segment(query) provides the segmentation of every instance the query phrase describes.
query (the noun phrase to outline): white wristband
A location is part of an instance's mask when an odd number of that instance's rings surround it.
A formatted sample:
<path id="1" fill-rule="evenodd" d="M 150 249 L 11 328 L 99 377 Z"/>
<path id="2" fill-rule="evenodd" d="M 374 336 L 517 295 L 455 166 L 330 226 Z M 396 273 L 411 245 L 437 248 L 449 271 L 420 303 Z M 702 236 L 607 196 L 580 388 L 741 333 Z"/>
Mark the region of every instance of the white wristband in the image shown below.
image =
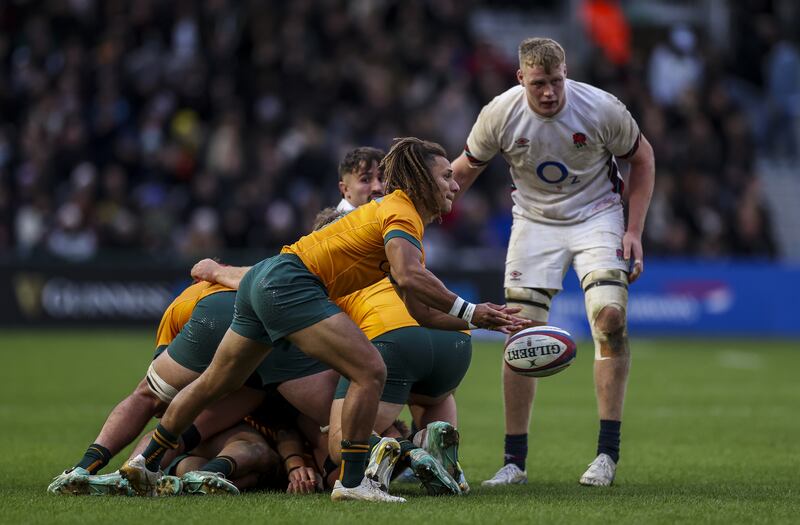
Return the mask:
<path id="1" fill-rule="evenodd" d="M 466 321 L 471 329 L 476 328 L 471 322 L 476 306 L 475 304 L 466 301 L 460 297 L 457 297 L 452 306 L 449 312 L 450 315 L 461 318 Z"/>
<path id="2" fill-rule="evenodd" d="M 476 305 L 472 303 L 466 302 L 466 307 L 463 315 L 459 316 L 470 324 L 471 324 L 472 319 L 476 306 Z"/>
<path id="3" fill-rule="evenodd" d="M 460 297 L 457 296 L 449 312 L 449 315 L 459 317 L 459 314 L 465 301 Z"/>

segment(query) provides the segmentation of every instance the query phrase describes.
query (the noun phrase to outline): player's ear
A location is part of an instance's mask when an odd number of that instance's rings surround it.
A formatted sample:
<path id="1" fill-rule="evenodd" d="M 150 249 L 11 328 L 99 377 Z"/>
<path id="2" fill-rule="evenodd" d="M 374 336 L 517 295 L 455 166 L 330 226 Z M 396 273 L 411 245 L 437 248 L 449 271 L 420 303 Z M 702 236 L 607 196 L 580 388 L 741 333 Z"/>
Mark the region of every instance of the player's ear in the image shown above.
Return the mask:
<path id="1" fill-rule="evenodd" d="M 516 75 L 518 80 L 520 84 L 524 86 L 524 78 L 523 73 L 521 69 L 518 69 Z"/>
<path id="2" fill-rule="evenodd" d="M 338 186 L 342 197 L 344 198 L 347 187 L 346 183 L 342 180 L 341 179 L 338 183 Z"/>

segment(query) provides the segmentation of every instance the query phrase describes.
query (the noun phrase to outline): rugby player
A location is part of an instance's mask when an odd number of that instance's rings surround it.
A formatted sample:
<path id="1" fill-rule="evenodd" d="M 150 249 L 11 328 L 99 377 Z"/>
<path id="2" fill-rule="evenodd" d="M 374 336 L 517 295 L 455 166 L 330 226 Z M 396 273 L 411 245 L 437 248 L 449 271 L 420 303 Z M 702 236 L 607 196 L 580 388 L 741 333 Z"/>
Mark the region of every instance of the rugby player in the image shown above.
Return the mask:
<path id="1" fill-rule="evenodd" d="M 378 352 L 348 316 L 331 302 L 391 275 L 407 302 L 418 301 L 431 317 L 438 315 L 449 317 L 453 330 L 466 329 L 471 326 L 506 331 L 525 325 L 526 321 L 513 315 L 517 311 L 489 303 L 471 304 L 449 291 L 423 264 L 424 254 L 421 242 L 424 226 L 450 211 L 454 195 L 458 190 L 446 153 L 439 145 L 413 138 L 398 139 L 382 162 L 387 196 L 357 209 L 341 219 L 283 248 L 280 254 L 257 264 L 243 277 L 237 294 L 235 316 L 209 368 L 201 376 L 178 394 L 167 409 L 146 451 L 121 467 L 120 473 L 142 492 L 160 479 L 159 464 L 166 452 L 179 446 L 179 437 L 205 407 L 241 386 L 266 356 L 275 342 L 285 338 L 304 352 L 330 366 L 351 380 L 342 411 L 341 475 L 331 494 L 332 500 L 405 501 L 382 491 L 378 483 L 364 476 L 368 444 L 387 370 Z"/>
<path id="2" fill-rule="evenodd" d="M 456 429 L 456 408 L 452 393 L 463 378 L 470 364 L 472 347 L 469 333 L 423 328 L 409 313 L 387 278 L 376 284 L 337 300 L 336 304 L 353 320 L 377 348 L 387 368 L 387 379 L 380 400 L 374 429 L 376 434 L 370 438 L 371 452 L 368 473 L 387 491 L 394 464 L 400 459 L 416 473 L 430 494 L 459 494 L 469 490 L 458 460 L 459 433 Z M 407 402 L 415 403 L 426 410 L 423 416 L 436 418 L 414 440 L 426 447 L 417 446 L 407 439 L 387 437 L 380 440 L 380 435 L 388 435 L 395 420 Z M 225 266 L 206 258 L 192 268 L 192 277 L 236 288 L 248 268 Z M 337 466 L 341 461 L 338 446 L 341 439 L 341 410 L 350 381 L 341 377 L 332 406 L 329 433 L 329 452 L 331 461 Z M 315 230 L 343 216 L 337 209 L 329 208 L 319 213 L 314 226 Z"/>
<path id="3" fill-rule="evenodd" d="M 192 478 L 198 478 L 197 472 L 208 469 L 214 458 L 218 459 L 211 471 L 223 473 L 240 490 L 255 488 L 286 491 L 288 493 L 309 494 L 323 489 L 323 481 L 313 455 L 313 448 L 301 435 L 298 425 L 298 418 L 304 417 L 273 387 L 257 410 L 245 417 L 244 422 L 203 442 L 189 454 L 179 455 L 164 471 L 165 475 L 161 479 L 162 483 L 172 475 L 182 486 L 181 494 L 205 493 L 202 485 L 190 483 Z M 228 461 L 219 461 L 220 457 Z M 316 433 L 320 432 L 317 424 Z"/>
<path id="4" fill-rule="evenodd" d="M 580 479 L 580 484 L 607 486 L 614 481 L 618 459 L 623 405 L 630 361 L 626 316 L 629 287 L 643 272 L 642 232 L 654 185 L 654 152 L 625 106 L 612 95 L 590 85 L 568 79 L 564 50 L 557 42 L 544 38 L 529 38 L 519 45 L 518 85 L 497 96 L 483 108 L 470 133 L 463 154 L 452 163 L 460 194 L 468 189 L 494 156 L 500 152 L 509 164 L 513 185 L 513 222 L 505 270 L 505 295 L 507 303 L 521 308 L 521 315 L 539 325 L 546 324 L 552 299 L 562 288 L 562 281 L 570 264 L 574 267 L 584 291 L 586 310 L 595 346 L 594 375 L 600 425 L 596 457 Z M 505 465 L 484 485 L 493 486 L 526 482 L 527 436 L 537 379 L 518 375 L 503 366 L 505 413 Z M 616 161 L 620 157 L 630 164 L 627 227 L 623 214 L 623 184 Z"/>
<path id="5" fill-rule="evenodd" d="M 380 435 L 385 435 L 406 402 L 418 405 L 422 409 L 420 421 L 430 424 L 430 432 L 424 427 L 417 439 L 434 457 L 419 451 L 412 454 L 412 450 L 420 448 L 407 439 L 399 439 L 402 458 L 419 476 L 430 494 L 450 494 L 466 492 L 469 488 L 458 460 L 459 434 L 455 427 L 457 423 L 456 406 L 452 392 L 463 378 L 471 360 L 471 338 L 469 334 L 424 328 L 413 318 L 387 278 L 371 286 L 336 301 L 337 305 L 350 316 L 378 349 L 387 367 L 387 379 L 380 401 L 374 431 Z M 347 153 L 339 166 L 339 187 L 342 199 L 335 209 L 320 211 L 314 226 L 315 230 L 364 204 L 383 195 L 383 175 L 378 166 L 385 153 L 377 148 L 359 147 Z M 236 288 L 249 267 L 224 266 L 211 259 L 206 259 L 193 266 L 191 277 Z M 340 463 L 338 446 L 341 438 L 341 408 L 350 382 L 342 377 L 336 392 L 329 434 L 330 455 L 335 465 Z M 388 440 L 373 450 L 370 463 L 376 471 L 384 456 L 395 448 Z M 391 468 L 385 462 L 380 470 L 381 486 L 387 487 Z M 442 463 L 449 471 L 449 475 L 440 472 Z M 453 484 L 452 477 L 458 480 L 458 488 Z"/>
<path id="6" fill-rule="evenodd" d="M 235 289 L 200 281 L 188 287 L 165 310 L 157 333 L 155 357 L 143 379 L 133 393 L 115 407 L 109 415 L 98 436 L 75 466 L 55 478 L 48 488 L 49 492 L 57 494 L 95 494 L 128 492 L 118 475 L 94 476 L 114 456 L 138 436 L 152 417 L 161 414 L 179 391 L 199 376 L 208 366 L 233 316 Z M 265 386 L 278 385 L 279 391 L 314 419 L 327 424 L 332 396 L 339 375 L 294 348 L 270 356 L 242 387 L 203 411 L 182 436 L 181 447 L 190 451 L 206 436 L 210 437 L 237 424 L 263 401 Z M 170 486 L 153 486 L 146 494 L 170 494 Z M 225 481 L 205 476 L 206 483 L 233 488 Z M 307 396 L 308 391 L 318 392 L 318 396 Z"/>

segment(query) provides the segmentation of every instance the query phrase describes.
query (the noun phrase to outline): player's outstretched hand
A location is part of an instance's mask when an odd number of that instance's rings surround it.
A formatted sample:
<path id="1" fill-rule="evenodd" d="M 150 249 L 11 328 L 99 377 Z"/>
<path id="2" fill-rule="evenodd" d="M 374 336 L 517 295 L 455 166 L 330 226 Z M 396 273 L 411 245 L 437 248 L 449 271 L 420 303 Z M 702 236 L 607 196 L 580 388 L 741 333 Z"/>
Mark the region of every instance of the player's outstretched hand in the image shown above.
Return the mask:
<path id="1" fill-rule="evenodd" d="M 517 307 L 508 307 L 505 305 L 497 305 L 489 302 L 477 304 L 472 317 L 472 324 L 478 327 L 498 331 L 504 333 L 509 333 L 526 327 L 530 325 L 531 321 L 514 315 L 521 310 Z"/>
<path id="2" fill-rule="evenodd" d="M 289 483 L 286 492 L 294 494 L 313 494 L 317 489 L 317 482 L 316 473 L 312 467 L 301 467 L 293 469 L 288 475 Z"/>
<path id="3" fill-rule="evenodd" d="M 191 270 L 191 277 L 198 281 L 207 281 L 212 283 L 216 283 L 216 276 L 221 266 L 218 262 L 210 258 L 206 258 L 196 263 Z"/>

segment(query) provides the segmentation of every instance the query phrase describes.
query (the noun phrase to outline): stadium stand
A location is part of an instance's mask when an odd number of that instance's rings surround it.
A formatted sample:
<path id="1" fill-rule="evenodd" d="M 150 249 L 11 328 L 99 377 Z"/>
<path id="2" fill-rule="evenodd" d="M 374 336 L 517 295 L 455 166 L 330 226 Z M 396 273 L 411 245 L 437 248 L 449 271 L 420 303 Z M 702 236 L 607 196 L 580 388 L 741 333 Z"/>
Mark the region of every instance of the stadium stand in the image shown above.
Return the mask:
<path id="1" fill-rule="evenodd" d="M 73 261 L 89 260 L 101 253 L 134 250 L 141 254 L 180 254 L 189 258 L 231 250 L 270 250 L 308 230 L 316 211 L 339 200 L 330 190 L 338 159 L 351 147 L 366 144 L 386 149 L 394 136 L 416 135 L 441 142 L 455 158 L 480 107 L 514 81 L 515 61 L 470 28 L 470 9 L 455 1 L 354 2 L 110 1 L 4 2 L 0 8 L 0 248 L 21 258 L 50 255 Z M 661 29 L 661 38 L 626 55 L 617 41 L 614 61 L 605 58 L 601 45 L 591 50 L 577 76 L 619 95 L 640 122 L 656 151 L 657 186 L 647 227 L 645 248 L 650 255 L 778 257 L 780 251 L 773 237 L 772 218 L 755 175 L 758 155 L 796 158 L 797 85 L 781 83 L 775 68 L 800 67 L 793 42 L 780 38 L 774 13 L 766 6 L 748 50 L 749 64 L 769 64 L 765 74 L 736 60 L 737 42 L 728 50 L 718 49 L 687 25 Z M 433 254 L 453 247 L 502 248 L 510 224 L 508 178 L 503 162 L 495 162 L 454 212 L 429 232 Z M 771 111 L 754 111 L 748 100 L 768 99 Z M 663 72 L 682 63 L 681 76 Z"/>

